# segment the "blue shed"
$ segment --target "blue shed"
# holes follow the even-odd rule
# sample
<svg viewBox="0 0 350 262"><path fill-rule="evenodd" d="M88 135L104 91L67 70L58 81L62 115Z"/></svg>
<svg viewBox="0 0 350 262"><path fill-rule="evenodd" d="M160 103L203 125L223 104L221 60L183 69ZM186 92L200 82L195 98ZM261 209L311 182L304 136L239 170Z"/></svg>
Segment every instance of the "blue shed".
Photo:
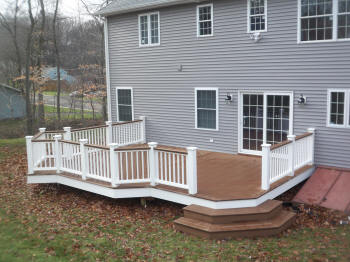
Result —
<svg viewBox="0 0 350 262"><path fill-rule="evenodd" d="M0 120L5 119L16 118L20 118L25 117L26 113L25 104L25 100L21 93L21 91L19 90L4 84L0 84Z"/></svg>

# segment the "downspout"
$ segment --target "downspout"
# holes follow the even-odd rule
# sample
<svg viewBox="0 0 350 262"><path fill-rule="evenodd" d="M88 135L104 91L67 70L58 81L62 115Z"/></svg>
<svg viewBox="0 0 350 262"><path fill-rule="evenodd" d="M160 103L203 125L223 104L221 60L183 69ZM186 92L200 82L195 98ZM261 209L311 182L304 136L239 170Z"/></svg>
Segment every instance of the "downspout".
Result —
<svg viewBox="0 0 350 262"><path fill-rule="evenodd" d="M104 30L105 50L105 55L106 71L106 75L107 95L107 103L108 117L108 121L112 121L111 95L110 76L110 67L109 54L108 35L108 22L107 17L105 17L104 22Z"/></svg>

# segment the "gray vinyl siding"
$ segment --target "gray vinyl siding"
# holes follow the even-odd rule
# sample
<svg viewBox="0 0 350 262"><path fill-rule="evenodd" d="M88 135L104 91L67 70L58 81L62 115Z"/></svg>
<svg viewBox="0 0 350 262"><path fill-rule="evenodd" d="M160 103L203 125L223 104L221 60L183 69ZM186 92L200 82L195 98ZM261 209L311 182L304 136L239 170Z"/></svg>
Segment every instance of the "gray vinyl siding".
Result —
<svg viewBox="0 0 350 262"><path fill-rule="evenodd" d="M197 146L202 149L231 153L238 153L238 91L294 91L294 133L297 135L305 132L308 127L317 128L316 141L316 164L344 167L350 167L350 128L327 128L327 88L350 88L350 41L297 44L297 1L268 0L267 15L268 24L267 31L259 43L254 43L247 33L247 0L214 0L214 36L210 37L196 38L196 5L192 4L177 6L155 10L160 11L161 41L160 46L139 48L138 27L138 12L108 18L110 59L110 74L112 90L112 115L115 122L116 115L115 86L133 86L135 118L145 114L147 118L147 140L169 145L186 146ZM195 87L219 87L219 131L209 131L195 129ZM295 103L301 93L308 97L308 103L302 106ZM232 103L226 104L224 100L227 93L235 95ZM178 72L179 64L183 64L183 72ZM215 140L210 144L209 139Z"/></svg>

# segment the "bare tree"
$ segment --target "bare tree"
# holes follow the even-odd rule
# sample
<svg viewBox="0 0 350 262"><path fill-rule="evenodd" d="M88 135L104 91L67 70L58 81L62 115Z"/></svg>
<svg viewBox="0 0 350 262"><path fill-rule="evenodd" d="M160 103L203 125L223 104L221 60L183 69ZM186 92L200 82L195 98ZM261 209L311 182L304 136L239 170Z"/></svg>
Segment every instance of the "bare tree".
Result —
<svg viewBox="0 0 350 262"><path fill-rule="evenodd" d="M32 9L32 4L31 0L27 0L28 7L28 11L30 22L30 27L27 36L26 48L25 79L25 91L26 109L27 133L30 134L33 132L33 118L31 105L30 92L31 83L30 78L30 61L31 63L30 57L31 59L32 43L33 33L35 25L35 20L33 16Z"/></svg>
<svg viewBox="0 0 350 262"><path fill-rule="evenodd" d="M22 63L21 54L19 46L17 37L18 27L18 17L19 7L18 0L15 0L15 5L13 19L12 23L6 18L4 14L0 12L0 25L6 29L10 35L14 45L16 54L17 62L17 71L18 75L22 75Z"/></svg>
<svg viewBox="0 0 350 262"><path fill-rule="evenodd" d="M56 2L53 20L53 39L55 52L55 56L57 73L57 115L58 121L59 123L61 119L60 106L60 101L61 85L60 66L61 66L60 59L60 54L59 52L56 28L58 28L58 23L57 16L58 14L59 0L56 0Z"/></svg>

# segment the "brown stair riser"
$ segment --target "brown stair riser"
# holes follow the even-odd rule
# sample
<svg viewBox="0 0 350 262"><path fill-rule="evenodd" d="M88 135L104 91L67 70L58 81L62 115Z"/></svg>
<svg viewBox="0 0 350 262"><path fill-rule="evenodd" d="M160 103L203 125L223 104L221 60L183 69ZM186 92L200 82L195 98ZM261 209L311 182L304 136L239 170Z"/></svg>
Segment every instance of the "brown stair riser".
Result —
<svg viewBox="0 0 350 262"><path fill-rule="evenodd" d="M191 235L197 236L202 238L219 240L223 239L244 238L267 237L279 234L288 228L293 224L295 220L295 216L294 216L281 226L276 228L269 228L263 229L235 231L219 232L209 232L194 228L185 225L179 224L175 222L175 228L179 231Z"/></svg>
<svg viewBox="0 0 350 262"><path fill-rule="evenodd" d="M272 219L273 218L277 216L282 210L282 205L280 205L275 208L269 212L265 213L260 213L241 215L233 215L213 216L200 213L198 213L188 210L184 210L184 217L205 222L212 224L231 224L237 222L259 221Z"/></svg>

